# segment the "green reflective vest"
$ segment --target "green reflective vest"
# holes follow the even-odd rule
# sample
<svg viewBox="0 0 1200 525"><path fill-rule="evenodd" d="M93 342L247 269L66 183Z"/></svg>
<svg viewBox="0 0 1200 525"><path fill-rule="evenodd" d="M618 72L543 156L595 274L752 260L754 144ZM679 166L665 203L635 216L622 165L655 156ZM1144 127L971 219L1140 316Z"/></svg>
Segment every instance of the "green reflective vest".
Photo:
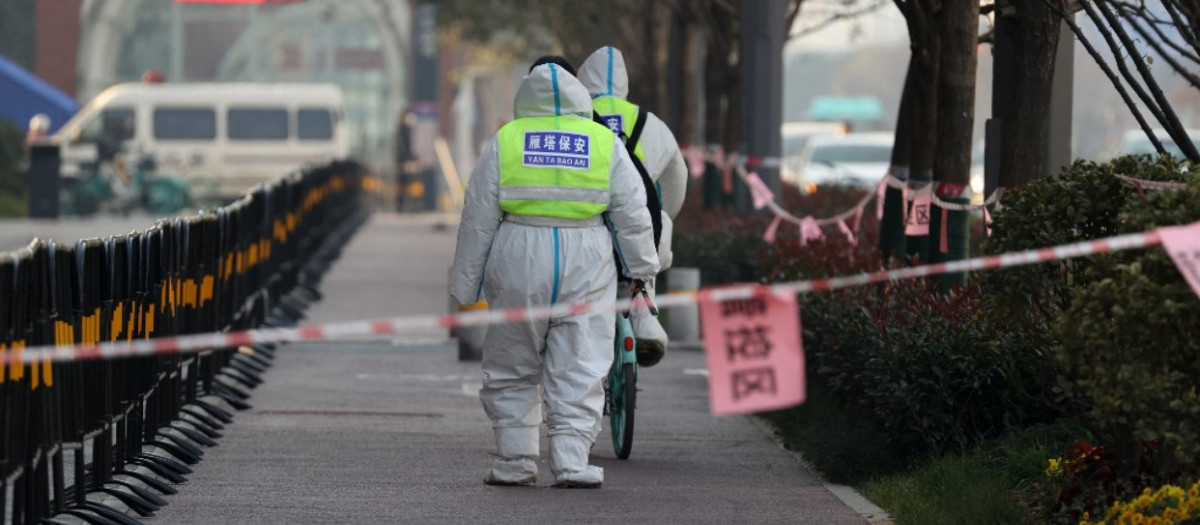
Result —
<svg viewBox="0 0 1200 525"><path fill-rule="evenodd" d="M627 136L632 132L639 112L638 106L621 98L607 95L593 98L593 107L595 111L614 133L623 133ZM634 151L635 155L644 163L646 158L642 145L639 138Z"/></svg>
<svg viewBox="0 0 1200 525"><path fill-rule="evenodd" d="M500 166L500 206L503 211L514 214L572 219L588 219L606 211L610 202L609 183L615 135L592 121L575 115L518 118L501 128L498 135Z"/></svg>

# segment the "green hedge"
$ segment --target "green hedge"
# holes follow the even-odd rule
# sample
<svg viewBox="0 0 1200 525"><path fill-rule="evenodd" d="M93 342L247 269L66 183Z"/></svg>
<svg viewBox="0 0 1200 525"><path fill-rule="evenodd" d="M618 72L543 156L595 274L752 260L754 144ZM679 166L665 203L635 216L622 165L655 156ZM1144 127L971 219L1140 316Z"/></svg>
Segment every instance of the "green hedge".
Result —
<svg viewBox="0 0 1200 525"><path fill-rule="evenodd" d="M828 295L807 297L803 304L804 340L812 374L846 404L871 416L901 448L916 455L959 450L1012 429L1055 418L1057 412L1052 399L1045 394L1055 378L1052 372L1053 345L1040 331L1008 325L1004 321L984 315L979 306L984 292L975 285L947 295L937 294L929 282L907 282L880 288L858 288Z"/></svg>
<svg viewBox="0 0 1200 525"><path fill-rule="evenodd" d="M1015 319L1051 318L1057 343L1058 391L1062 400L1079 407L1080 421L1097 435L1121 469L1128 474L1143 464L1143 448L1149 444L1161 452L1150 468L1166 472L1195 462L1200 434L1200 358L1200 304L1165 252L1158 247L992 272L987 279L993 309ZM1078 161L1056 177L1039 179L1005 197L1005 208L996 215L995 232L985 245L986 252L997 253L1088 240L1200 220L1200 177L1196 177L1196 167L1169 157L1127 156L1102 164ZM1114 172L1146 180L1192 182L1184 191L1140 191L1113 176Z"/></svg>
<svg viewBox="0 0 1200 525"><path fill-rule="evenodd" d="M894 450L914 456L967 449L975 443L1043 422L1068 419L1111 455L1114 475L1153 474L1153 479L1167 479L1197 471L1200 434L1200 303L1160 247L989 272L950 295L936 295L930 283L915 281L804 295L801 299L805 349L809 360L809 380L847 409L868 416ZM1200 220L1200 186L1195 167L1170 158L1122 157L1107 163L1077 162L1054 177L1038 179L1006 195L982 251L995 254L1065 244ZM705 284L752 280L774 282L875 270L882 266L871 239L878 227L868 209L863 240L854 247L827 229L828 241L801 245L792 226L781 227L778 244L768 246L760 240L766 217L740 218L714 211L682 221L676 237L677 266L701 266ZM1186 191L1142 192L1112 176L1117 173L1148 180L1192 182ZM845 195L827 205L829 212L844 209L861 195ZM802 199L786 205L800 215L813 204Z"/></svg>
<svg viewBox="0 0 1200 525"><path fill-rule="evenodd" d="M1180 171L1185 165L1169 157L1154 159L1147 156L1125 156L1103 164L1079 160L1055 176L1037 179L1023 187L1007 192L1003 199L1003 208L994 213L993 233L982 246L985 254L996 254L1078 242L1116 235L1120 231L1118 215L1129 200L1139 198L1139 192L1132 186L1116 178L1112 174L1122 174L1146 180L1163 181L1187 180L1188 176ZM1029 312L1055 316L1069 305L1071 287L1087 284L1086 270L1095 260L1087 257L990 272L985 275L990 289L994 291L992 306L1019 316Z"/></svg>
<svg viewBox="0 0 1200 525"><path fill-rule="evenodd" d="M1153 248L1098 256L1085 273L1085 283L1072 289L1070 306L1059 319L1058 332L1062 342L1059 358L1065 378L1063 392L1082 400L1088 408L1083 415L1084 423L1101 437L1126 471L1132 472L1138 465L1147 446L1155 450L1149 468L1166 475L1180 470L1195 471L1200 452L1200 302L1164 249ZM1181 191L1154 192L1126 201L1118 226L1120 234L1150 231L1159 227L1200 221L1200 180Z"/></svg>

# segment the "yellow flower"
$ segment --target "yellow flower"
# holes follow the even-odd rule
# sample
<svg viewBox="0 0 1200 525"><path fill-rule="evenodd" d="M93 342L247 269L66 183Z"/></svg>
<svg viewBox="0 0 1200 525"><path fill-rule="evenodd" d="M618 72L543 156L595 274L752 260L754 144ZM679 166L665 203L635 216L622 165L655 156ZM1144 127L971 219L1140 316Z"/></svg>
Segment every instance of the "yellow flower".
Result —
<svg viewBox="0 0 1200 525"><path fill-rule="evenodd" d="M1048 477L1053 477L1061 472L1061 459L1057 458L1052 458L1048 460L1048 466L1044 473Z"/></svg>

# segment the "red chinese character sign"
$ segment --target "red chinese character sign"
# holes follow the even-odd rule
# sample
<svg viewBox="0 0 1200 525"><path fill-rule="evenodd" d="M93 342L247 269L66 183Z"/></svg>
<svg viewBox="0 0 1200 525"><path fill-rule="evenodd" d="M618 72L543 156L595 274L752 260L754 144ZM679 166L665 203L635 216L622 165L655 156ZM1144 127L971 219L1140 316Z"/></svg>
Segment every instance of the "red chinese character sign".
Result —
<svg viewBox="0 0 1200 525"><path fill-rule="evenodd" d="M751 298L720 302L713 301L708 293L702 293L699 303L709 376L711 412L715 415L729 415L779 409L800 404L805 400L805 376L799 312L795 294L773 294L766 288L760 288L758 294Z"/></svg>

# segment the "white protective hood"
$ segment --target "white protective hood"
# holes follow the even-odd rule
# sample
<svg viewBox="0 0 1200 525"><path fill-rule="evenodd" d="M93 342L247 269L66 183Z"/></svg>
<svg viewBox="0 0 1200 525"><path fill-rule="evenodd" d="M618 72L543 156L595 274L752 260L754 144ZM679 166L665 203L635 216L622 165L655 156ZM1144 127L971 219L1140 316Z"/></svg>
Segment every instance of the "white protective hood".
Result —
<svg viewBox="0 0 1200 525"><path fill-rule="evenodd" d="M603 46L586 59L579 71L579 79L592 97L611 96L623 99L627 98L629 91L629 81L628 74L623 56L619 50L610 46Z"/></svg>
<svg viewBox="0 0 1200 525"><path fill-rule="evenodd" d="M543 64L533 69L522 81L515 96L514 118L574 114L591 119L592 103L587 91L577 78L554 64Z"/></svg>
<svg viewBox="0 0 1200 525"><path fill-rule="evenodd" d="M671 243L672 220L681 210L686 193L687 183L687 168L676 140L667 126L654 113L648 113L645 127L640 142L646 154L645 164L652 180L660 185L663 208L663 240L659 254L663 269L669 268L672 262ZM611 46L604 46L592 53L583 64L579 72L579 79L592 97L611 96L626 100L629 90L629 76L622 53Z"/></svg>
<svg viewBox="0 0 1200 525"><path fill-rule="evenodd" d="M451 280L451 295L461 304L472 304L482 298L484 274L494 250L505 251L507 246L492 246L503 217L499 202L500 161L498 140L494 136L481 152L467 188ZM658 272L660 265L650 234L650 217L646 210L644 189L639 177L622 145L615 143L611 171L609 217L615 228L617 240L622 250L630 277L649 281ZM591 99L578 79L553 64L544 64L535 68L523 80L514 99L514 114L520 117L547 116L575 114L591 120ZM601 245L611 245L611 235L606 228L595 228L596 253L611 253L611 247L601 249ZM526 252L519 255L548 261L553 260L552 243L536 248L547 250L546 254ZM521 263L510 266L503 265L501 273L534 271L530 264Z"/></svg>

